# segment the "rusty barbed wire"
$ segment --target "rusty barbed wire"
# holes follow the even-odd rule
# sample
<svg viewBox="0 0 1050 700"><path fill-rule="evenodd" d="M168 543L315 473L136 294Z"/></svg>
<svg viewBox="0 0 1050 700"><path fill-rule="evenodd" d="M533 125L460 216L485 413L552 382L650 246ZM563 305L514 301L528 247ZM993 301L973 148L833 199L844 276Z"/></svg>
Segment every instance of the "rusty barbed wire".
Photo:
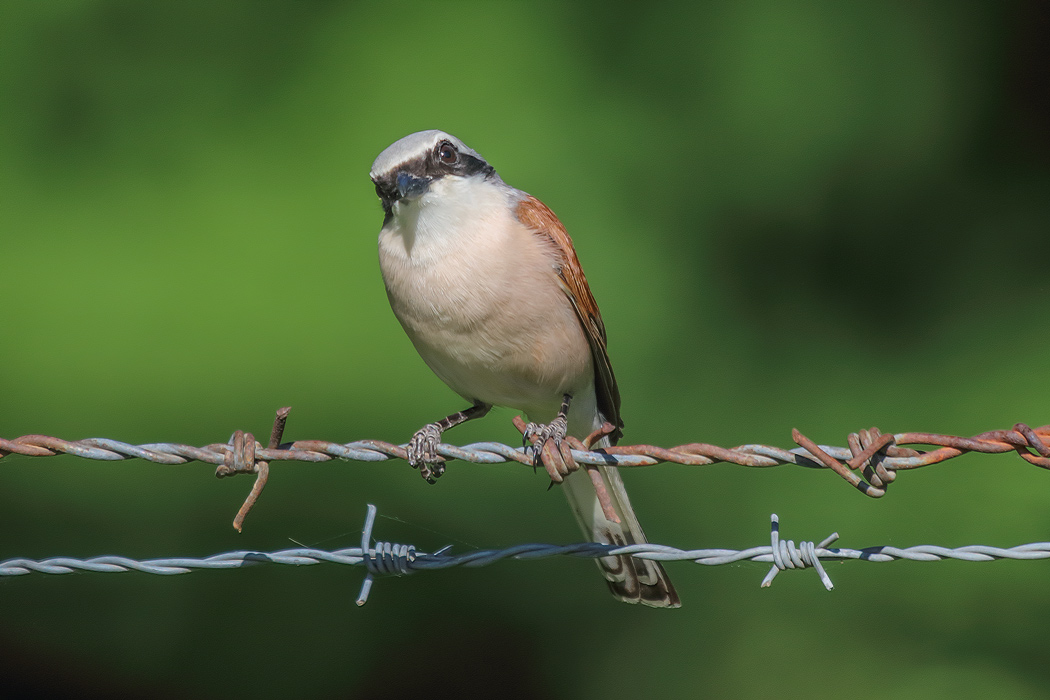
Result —
<svg viewBox="0 0 1050 700"><path fill-rule="evenodd" d="M488 566L504 559L531 560L556 556L587 558L620 555L659 561L687 561L706 566L715 566L747 561L773 564L760 587L769 587L780 572L792 569L814 568L825 588L830 591L835 587L821 562L855 560L883 563L900 560L931 562L949 559L973 562L984 562L1004 559L1027 560L1050 559L1050 542L1029 543L1008 548L975 545L953 548L923 545L902 548L883 546L854 549L829 547L838 539L838 533L833 533L818 544L808 541L798 543L780 538L780 524L776 514L771 515L771 544L741 550L725 549L684 549L651 543L622 546L589 542L569 545L523 544L501 549L477 550L451 555L447 546L433 553L418 552L415 546L377 541L372 545L372 532L377 508L369 503L360 546L331 551L303 547L272 552L234 551L203 558L166 558L141 561L119 556L103 556L86 559L58 557L41 560L15 558L0 562L0 576L20 576L32 573L67 574L79 571L98 573L122 573L130 571L160 575L179 575L195 570L240 568L260 564L273 564L299 566L327 563L366 567L367 572L356 602L359 606L366 604L376 575L402 576L422 570L434 570L463 566L473 568Z"/></svg>
<svg viewBox="0 0 1050 700"><path fill-rule="evenodd" d="M730 449L705 443L690 443L668 448L646 445L626 445L590 450L589 446L613 427L608 424L583 440L568 437L560 450L547 443L541 455L534 455L530 447L515 447L495 442L482 442L459 446L441 443L436 450L442 458L478 464L518 463L533 467L539 462L559 464L552 471L564 473L594 465L611 465L623 468L645 467L667 462L697 467L724 462L757 469L787 465L829 469L868 497L882 497L898 472L937 464L970 452L989 454L1015 452L1031 465L1050 470L1050 425L1033 428L1018 422L1012 429L988 431L971 437L915 432L884 434L875 427L847 435L847 447L819 445L795 429L791 435L798 448L788 449L751 443ZM342 444L318 440L303 440L281 443L290 408L278 409L266 448L249 433L237 430L227 443L215 443L199 447L175 443L130 444L106 438L70 440L41 435L27 435L12 439L0 439L0 459L10 454L44 457L66 454L93 460L113 461L140 459L172 466L197 461L217 465L216 477L245 473L257 475L254 487L233 522L238 531L266 483L272 461L324 462L336 459L377 463L393 459L407 460L406 446L378 440L360 440ZM524 434L525 422L517 416L513 423ZM903 445L930 446L935 448L926 452Z"/></svg>

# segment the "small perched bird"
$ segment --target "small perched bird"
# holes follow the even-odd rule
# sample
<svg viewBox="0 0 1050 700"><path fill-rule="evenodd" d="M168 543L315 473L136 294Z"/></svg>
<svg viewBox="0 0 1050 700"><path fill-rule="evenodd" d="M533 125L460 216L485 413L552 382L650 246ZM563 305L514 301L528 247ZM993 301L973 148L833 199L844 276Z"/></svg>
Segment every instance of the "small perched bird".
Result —
<svg viewBox="0 0 1050 700"><path fill-rule="evenodd" d="M567 434L582 439L609 422L615 429L595 446L613 445L622 433L619 393L607 352L605 328L568 233L553 212L535 197L505 184L488 162L458 139L442 131L430 130L407 135L382 151L370 171L385 214L378 242L380 266L391 308L428 367L472 406L421 428L408 444L409 461L431 484L445 467L436 450L443 430L484 415L496 404L522 410L531 421L525 434L534 439L536 454L548 440L557 446ZM566 476L562 486L585 535L592 541L621 545L647 542L616 467L600 466L591 479L583 468ZM596 560L614 595L622 601L657 607L679 607L679 598L660 563L623 556ZM548 469L554 482L562 482L562 474Z"/></svg>

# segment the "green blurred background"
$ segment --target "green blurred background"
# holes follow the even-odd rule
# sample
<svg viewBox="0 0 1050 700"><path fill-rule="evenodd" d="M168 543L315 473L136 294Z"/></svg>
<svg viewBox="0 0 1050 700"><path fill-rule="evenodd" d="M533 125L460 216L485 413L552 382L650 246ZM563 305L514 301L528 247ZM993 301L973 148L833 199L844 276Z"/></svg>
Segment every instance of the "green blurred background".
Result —
<svg viewBox="0 0 1050 700"><path fill-rule="evenodd" d="M374 252L382 215L367 172L387 144L416 129L444 128L481 151L508 182L541 197L568 225L606 319L630 442L789 445L792 426L829 445L862 427L966 434L1050 420L1046 398L1050 243L1050 14L1043 2L510 4L505 3L11 1L0 3L0 433L202 444L225 441L236 428L267 436L274 409L293 406L286 439L405 440L422 424L463 406L419 360L387 307ZM364 609L354 605L363 572L334 566L266 567L163 578L137 574L34 575L0 581L0 668L10 695L284 697L665 697L1040 698L1048 696L1046 563L832 564L836 590L825 592L812 572L787 573L760 591L765 564L710 568L669 564L685 606L669 613L615 604L587 561L549 560L380 580ZM7 456L0 466L0 556L198 556L236 549L355 546L367 502L380 506L376 535L431 551L579 539L563 496L528 468L455 464L431 487L403 463L279 464L241 536L229 524L251 484L247 477L217 481L210 465L166 466ZM973 456L903 475L885 499L868 500L831 474L813 470L659 466L624 476L651 540L686 547L748 547L768 541L768 514L780 514L785 538L818 540L837 529L843 546L1013 544L1050 539L1047 476L1013 456ZM506 409L448 435L454 443L517 440Z"/></svg>

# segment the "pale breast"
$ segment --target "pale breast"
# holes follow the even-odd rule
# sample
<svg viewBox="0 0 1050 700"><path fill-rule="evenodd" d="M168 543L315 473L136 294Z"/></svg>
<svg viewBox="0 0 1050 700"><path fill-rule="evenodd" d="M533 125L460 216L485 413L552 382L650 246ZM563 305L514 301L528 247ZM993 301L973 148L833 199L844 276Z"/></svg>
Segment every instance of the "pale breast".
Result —
<svg viewBox="0 0 1050 700"><path fill-rule="evenodd" d="M418 217L395 217L381 232L379 242L381 267L392 309L426 363L450 387L465 398L526 410L547 410L566 393L572 393L590 383L593 373L589 346L571 303L559 287L553 259L543 239L524 228L505 205L474 209L479 215L467 217L424 204ZM406 220L415 224L410 231L399 225Z"/></svg>

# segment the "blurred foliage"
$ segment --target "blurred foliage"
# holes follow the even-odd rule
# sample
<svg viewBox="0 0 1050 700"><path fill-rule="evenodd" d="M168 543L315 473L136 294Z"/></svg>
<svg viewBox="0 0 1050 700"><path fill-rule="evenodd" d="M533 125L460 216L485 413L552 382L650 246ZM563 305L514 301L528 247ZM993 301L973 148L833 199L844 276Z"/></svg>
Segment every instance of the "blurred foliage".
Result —
<svg viewBox="0 0 1050 700"><path fill-rule="evenodd" d="M374 255L381 214L366 172L378 151L412 130L444 128L485 154L507 181L544 199L571 231L606 319L631 442L788 443L793 425L825 444L864 426L963 433L1046 422L1046 309L1050 219L1050 12L1040 2L539 4L535 3L8 1L0 5L0 309L0 433L209 444L240 428L265 436L275 408L293 405L287 438L404 440L420 425L462 406L419 360L388 310ZM361 572L325 567L209 573L163 579L138 575L33 576L0 582L4 692L25 695L396 697L424 682L428 696L607 697L610 687L648 689L662 697L763 697L802 685L815 698L1045 697L1050 690L1041 620L1045 563L846 565L829 569L838 587L828 595L809 573L781 576L769 592L758 589L764 566L706 569L670 565L686 607L669 613L615 605L586 561L548 561L379 581L366 608L353 606ZM157 557L304 544L354 546L367 501L381 507L376 535L429 549L577 539L564 499L529 469L456 465L432 488L403 464L280 464L240 537L228 526L250 482L212 479L208 465L178 467L7 457L0 464L0 557L116 554ZM1048 539L1041 474L1012 457L970 457L902 476L886 498L869 502L830 474L792 469L654 467L625 477L652 540L690 547L759 545L771 511L781 514L785 537L817 540L838 529L844 546L1029 542ZM506 409L449 435L454 442L516 439ZM878 682L811 685L830 659Z"/></svg>

